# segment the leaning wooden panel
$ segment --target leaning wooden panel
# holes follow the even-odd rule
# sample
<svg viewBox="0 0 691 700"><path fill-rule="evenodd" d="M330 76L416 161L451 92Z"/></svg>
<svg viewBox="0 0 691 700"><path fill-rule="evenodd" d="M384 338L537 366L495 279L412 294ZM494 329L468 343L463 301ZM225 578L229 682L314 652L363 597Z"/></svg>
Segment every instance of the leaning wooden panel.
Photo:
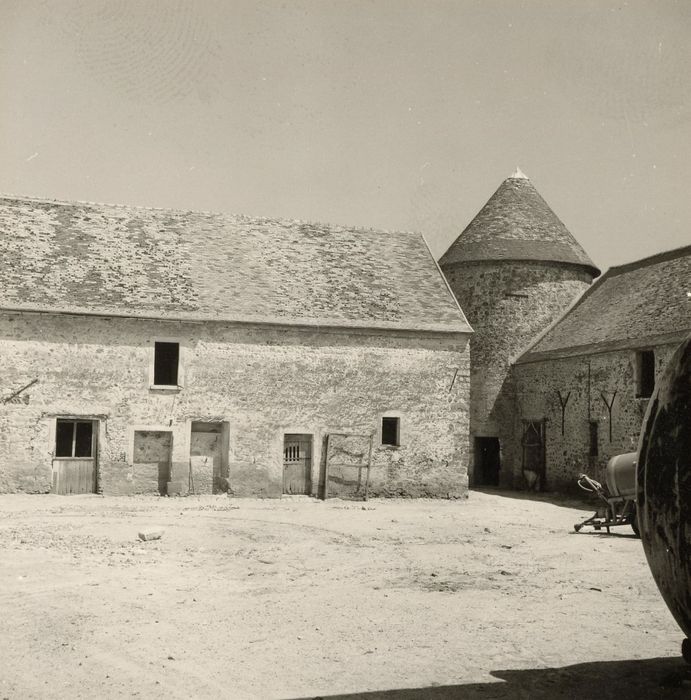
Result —
<svg viewBox="0 0 691 700"><path fill-rule="evenodd" d="M367 500L372 453L373 436L369 434L347 433L329 433L327 438L325 474L325 498L330 497L357 500Z"/></svg>

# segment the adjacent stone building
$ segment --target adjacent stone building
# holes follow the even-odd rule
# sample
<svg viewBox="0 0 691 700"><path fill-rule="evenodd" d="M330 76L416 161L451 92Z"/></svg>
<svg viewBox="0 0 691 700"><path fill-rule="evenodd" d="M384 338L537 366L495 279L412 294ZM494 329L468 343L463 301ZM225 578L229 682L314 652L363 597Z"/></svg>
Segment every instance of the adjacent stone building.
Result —
<svg viewBox="0 0 691 700"><path fill-rule="evenodd" d="M0 310L2 398L0 402L0 492L98 492L109 494L228 491L235 495L278 496L284 493L322 494L327 434L373 435L369 494L454 497L466 494L468 453L469 337L471 330L422 236L222 215L5 197L0 200ZM343 458L368 460L367 447L342 447Z"/></svg>
<svg viewBox="0 0 691 700"><path fill-rule="evenodd" d="M530 467L528 454L533 448L516 439L530 425L542 426L542 441L538 448L543 454L541 479L549 490L566 490L572 488L579 473L586 472L602 478L607 460L614 455L636 450L643 417L657 377L674 351L691 330L691 245L610 269L583 295L571 309L518 358L514 368L516 405L515 437L508 449L515 484L525 483L522 471Z"/></svg>

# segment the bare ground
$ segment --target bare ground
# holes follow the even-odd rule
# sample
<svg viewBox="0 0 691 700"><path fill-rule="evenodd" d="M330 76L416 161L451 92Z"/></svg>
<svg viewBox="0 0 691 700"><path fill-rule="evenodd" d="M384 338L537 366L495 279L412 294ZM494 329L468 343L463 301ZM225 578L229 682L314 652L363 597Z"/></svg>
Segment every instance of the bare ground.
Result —
<svg viewBox="0 0 691 700"><path fill-rule="evenodd" d="M691 692L678 651L682 636L659 595L646 564L641 545L625 527L619 535L573 534L572 524L590 514L589 508L473 491L468 501L395 500L360 503L292 497L278 501L232 500L224 497L156 498L103 498L96 496L0 496L0 698L296 698L331 697L373 699L411 698L689 698ZM166 531L160 541L139 542L137 532L158 525Z"/></svg>

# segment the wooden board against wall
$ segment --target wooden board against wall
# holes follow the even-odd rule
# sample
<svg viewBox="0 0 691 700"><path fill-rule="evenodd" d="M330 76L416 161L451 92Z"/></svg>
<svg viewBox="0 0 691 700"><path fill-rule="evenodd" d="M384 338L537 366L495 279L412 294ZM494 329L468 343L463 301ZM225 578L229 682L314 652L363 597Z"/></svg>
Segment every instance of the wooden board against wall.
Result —
<svg viewBox="0 0 691 700"><path fill-rule="evenodd" d="M374 434L342 433L328 433L326 440L326 454L324 498L334 497L357 500L367 500L369 484Z"/></svg>

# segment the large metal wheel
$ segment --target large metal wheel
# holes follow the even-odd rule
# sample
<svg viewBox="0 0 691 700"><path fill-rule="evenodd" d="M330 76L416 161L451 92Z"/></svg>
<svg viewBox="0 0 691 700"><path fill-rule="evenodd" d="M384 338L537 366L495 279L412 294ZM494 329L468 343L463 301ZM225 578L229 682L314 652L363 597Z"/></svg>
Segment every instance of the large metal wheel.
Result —
<svg viewBox="0 0 691 700"><path fill-rule="evenodd" d="M679 347L669 361L657 384L649 403L640 441L637 477L637 506L643 546L652 574L669 609L687 638L683 653L687 661L691 656L688 646L691 635L691 510L691 432L688 428L691 417L691 335Z"/></svg>

